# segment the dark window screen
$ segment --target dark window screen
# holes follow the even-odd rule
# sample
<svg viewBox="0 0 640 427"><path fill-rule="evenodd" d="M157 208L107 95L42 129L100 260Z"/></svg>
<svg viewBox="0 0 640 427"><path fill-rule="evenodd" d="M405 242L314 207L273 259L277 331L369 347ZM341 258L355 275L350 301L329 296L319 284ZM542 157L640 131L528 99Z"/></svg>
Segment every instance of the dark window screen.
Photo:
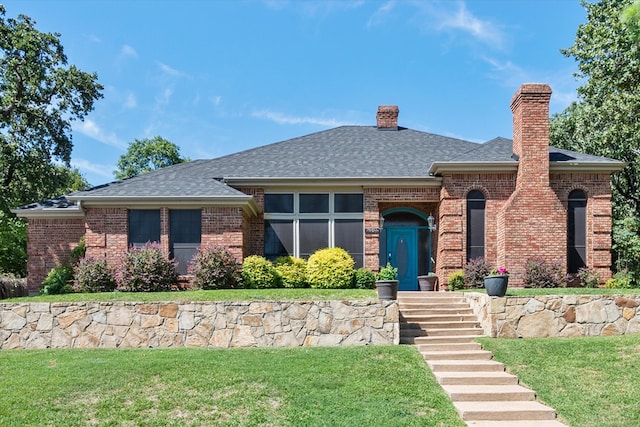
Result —
<svg viewBox="0 0 640 427"><path fill-rule="evenodd" d="M294 208L293 198L293 194L265 194L265 212L270 213L293 213Z"/></svg>
<svg viewBox="0 0 640 427"><path fill-rule="evenodd" d="M355 261L355 268L359 268L363 266L364 259L363 248L363 220L349 220L337 219L334 226L335 236L335 246L345 249Z"/></svg>
<svg viewBox="0 0 640 427"><path fill-rule="evenodd" d="M275 260L278 256L292 255L294 253L293 236L293 221L289 220L269 220L265 222L265 257L271 261Z"/></svg>
<svg viewBox="0 0 640 427"><path fill-rule="evenodd" d="M467 197L467 260L485 256L485 200L484 196L481 192L476 190L469 193Z"/></svg>
<svg viewBox="0 0 640 427"><path fill-rule="evenodd" d="M334 211L338 213L362 213L364 209L363 208L363 194L335 194L334 199Z"/></svg>
<svg viewBox="0 0 640 427"><path fill-rule="evenodd" d="M129 210L129 221L128 242L130 246L142 246L149 242L160 242L160 210Z"/></svg>
<svg viewBox="0 0 640 427"><path fill-rule="evenodd" d="M568 204L567 233L567 246L568 268L568 273L577 273L579 269L586 266L586 212L587 198L584 192L577 190L570 192Z"/></svg>
<svg viewBox="0 0 640 427"><path fill-rule="evenodd" d="M300 209L299 207L300 213L329 213L329 194L300 194L299 197Z"/></svg>
<svg viewBox="0 0 640 427"><path fill-rule="evenodd" d="M172 210L170 213L170 238L171 250L170 256L178 262L177 269L178 273L184 275L188 273L188 266L200 245L201 239L201 210Z"/></svg>
<svg viewBox="0 0 640 427"><path fill-rule="evenodd" d="M307 258L318 249L324 248L328 247L328 220L318 219L318 220L311 219L307 220L300 220L299 225L299 249L301 258Z"/></svg>

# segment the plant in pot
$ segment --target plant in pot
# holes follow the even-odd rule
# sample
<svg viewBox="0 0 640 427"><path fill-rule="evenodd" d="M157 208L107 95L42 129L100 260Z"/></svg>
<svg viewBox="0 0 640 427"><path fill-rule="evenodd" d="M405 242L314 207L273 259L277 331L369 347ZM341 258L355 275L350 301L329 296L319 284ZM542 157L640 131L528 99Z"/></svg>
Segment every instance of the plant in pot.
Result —
<svg viewBox="0 0 640 427"><path fill-rule="evenodd" d="M494 268L484 279L484 285L488 295L501 297L505 296L508 283L509 274L508 270L504 267L500 267L498 268Z"/></svg>
<svg viewBox="0 0 640 427"><path fill-rule="evenodd" d="M398 279L397 268L394 268L389 262L385 267L381 267L377 275L376 288L379 299L384 300L393 300L397 299L398 286L399 282Z"/></svg>
<svg viewBox="0 0 640 427"><path fill-rule="evenodd" d="M434 272L430 272L426 275L418 276L419 287L421 291L433 291L436 289L438 282L438 277Z"/></svg>

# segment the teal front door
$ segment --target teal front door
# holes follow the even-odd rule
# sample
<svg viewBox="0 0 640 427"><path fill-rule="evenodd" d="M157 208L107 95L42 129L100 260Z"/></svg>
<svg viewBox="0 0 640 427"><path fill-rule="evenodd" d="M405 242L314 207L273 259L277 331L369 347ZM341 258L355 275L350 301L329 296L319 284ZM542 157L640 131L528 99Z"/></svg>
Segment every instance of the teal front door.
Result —
<svg viewBox="0 0 640 427"><path fill-rule="evenodd" d="M388 262L398 269L399 290L404 291L411 291L418 290L417 276L418 276L418 227L391 227L385 227L387 244L386 249Z"/></svg>

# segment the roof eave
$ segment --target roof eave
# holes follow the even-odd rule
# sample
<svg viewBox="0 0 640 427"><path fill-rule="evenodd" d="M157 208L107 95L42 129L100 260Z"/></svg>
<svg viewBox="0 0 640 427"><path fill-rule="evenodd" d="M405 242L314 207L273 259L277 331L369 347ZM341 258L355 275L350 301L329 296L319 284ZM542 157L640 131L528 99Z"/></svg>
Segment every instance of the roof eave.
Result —
<svg viewBox="0 0 640 427"><path fill-rule="evenodd" d="M84 218L85 214L84 210L79 206L71 208L55 208L33 209L12 209L11 212L15 214L17 217L29 219L45 219L49 218L56 219L67 219Z"/></svg>
<svg viewBox="0 0 640 427"><path fill-rule="evenodd" d="M513 161L496 161L492 162L432 162L428 172L434 175L439 175L445 172L512 172L517 171L518 163Z"/></svg>
<svg viewBox="0 0 640 427"><path fill-rule="evenodd" d="M620 171L627 166L627 162L618 161L596 162L550 162L550 172L571 172L575 173L580 172L588 172L611 173Z"/></svg>
<svg viewBox="0 0 640 427"><path fill-rule="evenodd" d="M391 187L404 187L408 186L431 187L429 186L437 187L441 186L442 178L426 175L422 177L375 177L371 178L353 177L342 177L338 178L324 177L316 177L312 178L300 177L225 177L225 182L234 188L249 187L331 187L335 188L346 187L376 187L380 186Z"/></svg>

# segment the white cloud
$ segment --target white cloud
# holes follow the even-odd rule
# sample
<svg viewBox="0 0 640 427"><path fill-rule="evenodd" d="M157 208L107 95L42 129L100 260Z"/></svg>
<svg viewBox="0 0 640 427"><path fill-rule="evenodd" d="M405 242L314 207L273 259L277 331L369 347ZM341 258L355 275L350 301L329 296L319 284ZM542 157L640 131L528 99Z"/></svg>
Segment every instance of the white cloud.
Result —
<svg viewBox="0 0 640 427"><path fill-rule="evenodd" d="M171 76L176 77L188 77L188 75L187 74L168 65L161 62L158 62L158 66L162 72Z"/></svg>
<svg viewBox="0 0 640 427"><path fill-rule="evenodd" d="M156 97L156 102L158 106L163 105L168 105L170 101L171 97L173 93L173 89L171 88L166 88L157 96Z"/></svg>
<svg viewBox="0 0 640 427"><path fill-rule="evenodd" d="M459 2L457 12L444 14L439 26L442 29L448 29L459 30L470 34L475 38L485 43L502 45L503 40L503 36L500 30L488 21L484 21L474 16L467 8L465 2Z"/></svg>
<svg viewBox="0 0 640 427"><path fill-rule="evenodd" d="M74 122L73 130L81 133L104 144L123 149L126 148L126 144L121 141L114 132L107 133L97 125L94 121L88 119L81 122Z"/></svg>
<svg viewBox="0 0 640 427"><path fill-rule="evenodd" d="M71 166L78 168L82 172L88 172L107 178L113 178L113 171L116 167L113 165L108 165L93 163L88 160L84 159L77 158L71 160Z"/></svg>
<svg viewBox="0 0 640 427"><path fill-rule="evenodd" d="M287 115L283 113L266 110L258 110L260 111L255 111L250 115L253 117L269 120L279 124L295 125L304 124L310 124L331 127L346 125L347 123L332 118L316 117L300 117Z"/></svg>
<svg viewBox="0 0 640 427"><path fill-rule="evenodd" d="M219 96L215 96L211 98L210 97L211 102L217 107L220 106L220 105L222 101L222 97L218 95Z"/></svg>
<svg viewBox="0 0 640 427"><path fill-rule="evenodd" d="M138 54L136 50L132 47L128 45L123 45L120 52L120 55L124 57L128 57L137 58Z"/></svg>
<svg viewBox="0 0 640 427"><path fill-rule="evenodd" d="M378 8L373 14L370 18L367 24L368 28L379 24L384 21L395 7L397 2L394 0L390 0L385 3Z"/></svg>
<svg viewBox="0 0 640 427"><path fill-rule="evenodd" d="M126 109L132 109L136 107L137 105L137 100L134 94L130 92L126 94L123 106Z"/></svg>

